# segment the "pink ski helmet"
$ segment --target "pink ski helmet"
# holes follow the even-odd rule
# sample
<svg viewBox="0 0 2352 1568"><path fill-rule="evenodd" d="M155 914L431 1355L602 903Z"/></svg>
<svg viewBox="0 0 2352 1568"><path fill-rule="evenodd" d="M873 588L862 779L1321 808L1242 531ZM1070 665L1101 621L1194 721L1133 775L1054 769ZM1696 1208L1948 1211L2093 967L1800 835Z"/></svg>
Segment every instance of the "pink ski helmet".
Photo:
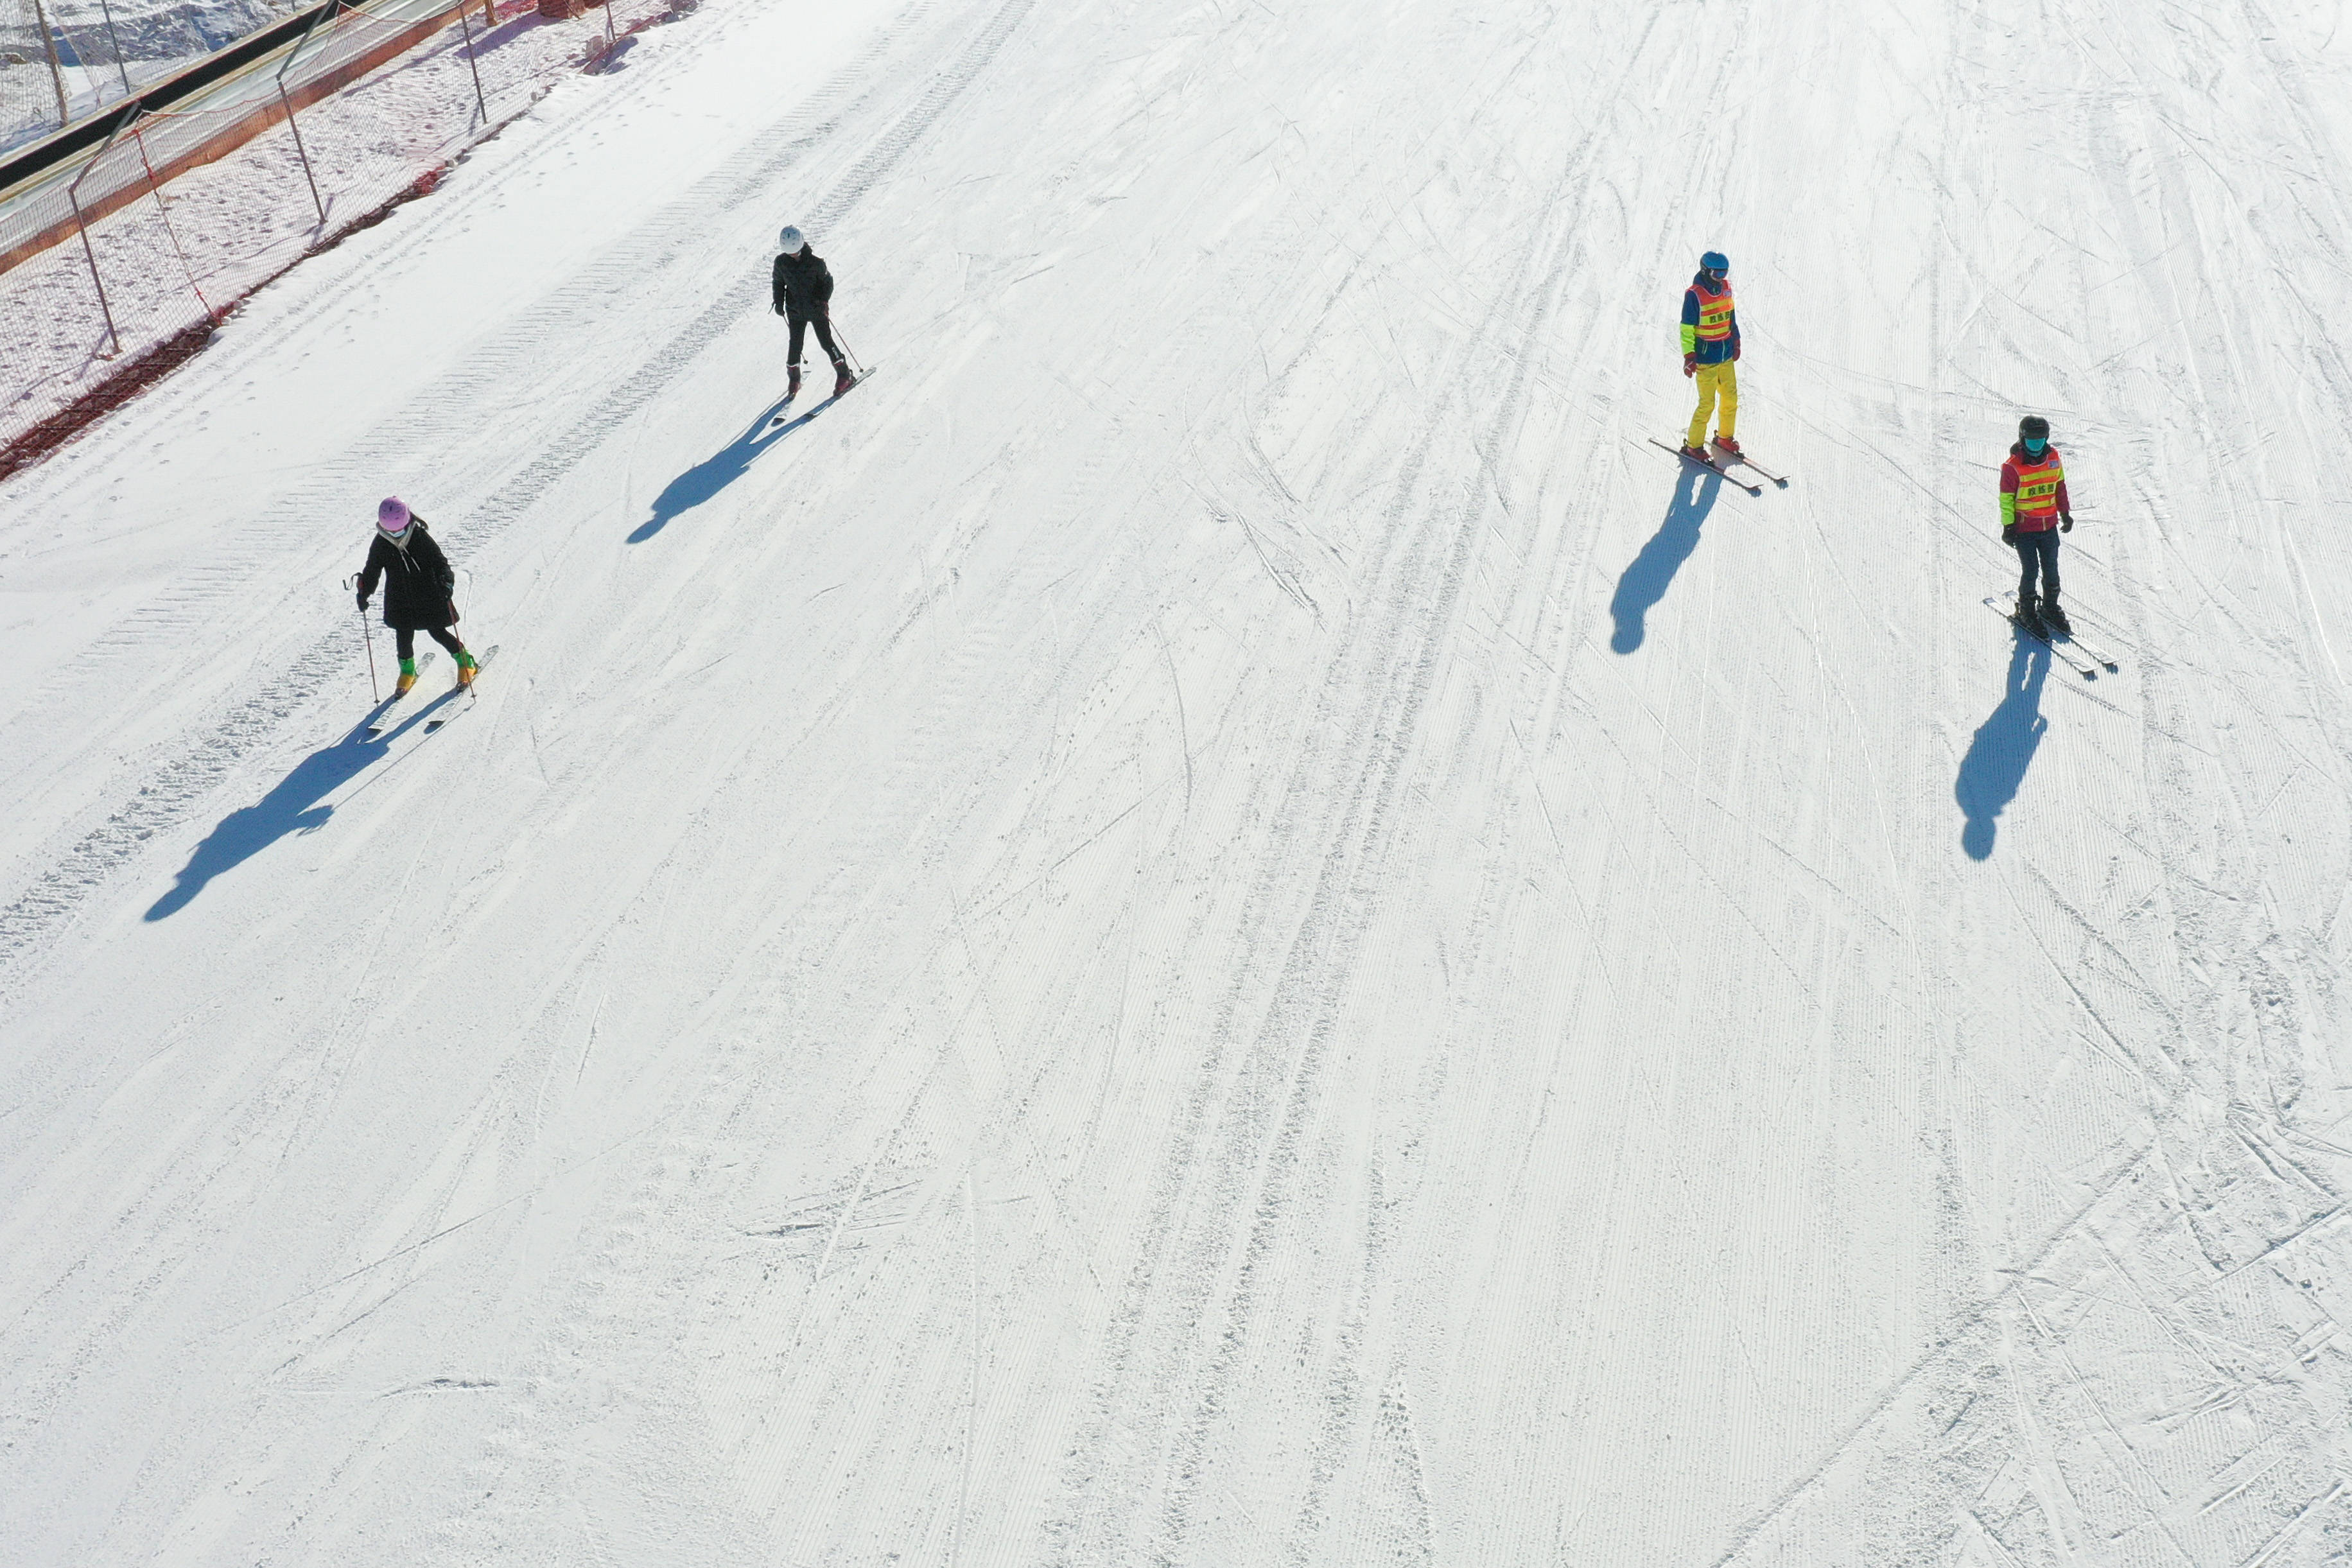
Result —
<svg viewBox="0 0 2352 1568"><path fill-rule="evenodd" d="M388 497L380 503L377 516L378 527L387 533L398 533L407 529L412 520L412 515L406 504L397 497Z"/></svg>

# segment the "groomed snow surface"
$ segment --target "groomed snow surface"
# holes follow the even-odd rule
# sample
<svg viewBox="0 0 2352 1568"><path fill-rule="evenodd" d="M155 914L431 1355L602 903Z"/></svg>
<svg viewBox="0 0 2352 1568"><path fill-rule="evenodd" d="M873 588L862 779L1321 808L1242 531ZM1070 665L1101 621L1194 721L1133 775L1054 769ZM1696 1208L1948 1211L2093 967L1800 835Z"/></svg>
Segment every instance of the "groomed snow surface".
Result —
<svg viewBox="0 0 2352 1568"><path fill-rule="evenodd" d="M2351 24L2321 4L1731 3L715 0L608 76L571 78L437 191L264 290L203 356L0 494L0 1550L8 1564L2322 1564L2352 1553L2351 480ZM499 655L467 704L442 657L378 742L350 574L386 492L414 502L460 564L464 634ZM2062 559L2079 630L2121 667L2086 681L1984 607L2015 580L1996 532L1995 468L2025 410L2053 419L2080 520ZM1734 258L1748 447L1795 483L1757 498L1676 471L1678 294L1705 247ZM783 328L765 311L769 242L786 219L814 234L870 383L804 423L779 423Z"/></svg>

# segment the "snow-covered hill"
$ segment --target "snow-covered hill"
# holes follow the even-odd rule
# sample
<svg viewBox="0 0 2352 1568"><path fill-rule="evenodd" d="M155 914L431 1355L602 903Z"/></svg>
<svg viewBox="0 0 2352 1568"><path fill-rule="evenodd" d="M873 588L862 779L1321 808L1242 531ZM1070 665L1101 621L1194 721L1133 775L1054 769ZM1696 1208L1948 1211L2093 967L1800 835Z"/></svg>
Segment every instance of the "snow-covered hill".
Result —
<svg viewBox="0 0 2352 1568"><path fill-rule="evenodd" d="M605 76L570 80L440 190L272 286L205 355L0 497L0 1559L26 1563L2325 1563L2352 1552L2352 1062L2344 982L2352 899L2352 499L2343 484L2352 34L2323 5L1541 2L712 4ZM349 574L386 492L414 502L462 566L463 633L500 651L473 706L429 691L376 743ZM2120 666L2086 681L1984 607L2015 580L1996 532L1996 468L2023 411L2051 417L2080 518L2063 559L2079 628ZM1661 454L1689 412L1673 323L1695 256L1733 258L1748 447L1794 483L1750 499ZM807 423L779 425L783 328L765 310L768 244L794 220L837 273L836 317L876 377Z"/></svg>

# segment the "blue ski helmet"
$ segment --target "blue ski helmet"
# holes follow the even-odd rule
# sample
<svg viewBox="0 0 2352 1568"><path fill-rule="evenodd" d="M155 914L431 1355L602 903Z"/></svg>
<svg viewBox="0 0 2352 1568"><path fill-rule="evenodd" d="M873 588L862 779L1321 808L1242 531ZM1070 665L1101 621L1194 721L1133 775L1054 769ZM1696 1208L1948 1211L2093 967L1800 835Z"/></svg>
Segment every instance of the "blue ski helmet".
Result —
<svg viewBox="0 0 2352 1568"><path fill-rule="evenodd" d="M1726 255L1718 251L1710 250L1703 254L1699 264L1703 270L1714 273L1727 273L1729 263Z"/></svg>

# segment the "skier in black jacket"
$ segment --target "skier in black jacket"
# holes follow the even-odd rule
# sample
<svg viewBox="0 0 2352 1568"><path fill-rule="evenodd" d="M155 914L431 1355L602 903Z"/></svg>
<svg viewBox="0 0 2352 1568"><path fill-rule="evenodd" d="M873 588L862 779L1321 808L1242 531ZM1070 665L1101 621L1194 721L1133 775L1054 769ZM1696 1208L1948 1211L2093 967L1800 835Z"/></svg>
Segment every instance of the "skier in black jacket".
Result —
<svg viewBox="0 0 2352 1568"><path fill-rule="evenodd" d="M425 630L457 659L459 688L472 685L479 666L462 640L448 629L459 619L453 599L455 578L450 563L423 521L397 498L386 498L379 506L376 534L358 582L357 602L363 613L381 576L385 589L383 624L394 630L400 670L394 697L406 695L417 679L414 638L416 631Z"/></svg>
<svg viewBox="0 0 2352 1568"><path fill-rule="evenodd" d="M834 396L844 395L856 381L844 355L835 343L829 322L829 303L834 289L834 278L799 227L787 226L780 233L780 252L772 268L772 307L774 312L790 321L788 401L796 396L801 386L803 332L811 325L837 373Z"/></svg>

